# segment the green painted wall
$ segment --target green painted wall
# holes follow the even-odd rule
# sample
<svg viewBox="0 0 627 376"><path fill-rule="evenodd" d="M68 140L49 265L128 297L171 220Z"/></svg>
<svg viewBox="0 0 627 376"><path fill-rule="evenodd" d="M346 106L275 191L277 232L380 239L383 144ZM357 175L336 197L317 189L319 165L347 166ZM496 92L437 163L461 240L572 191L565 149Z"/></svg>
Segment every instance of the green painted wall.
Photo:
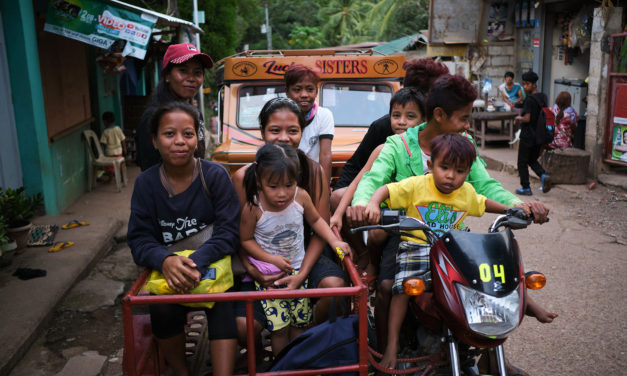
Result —
<svg viewBox="0 0 627 376"><path fill-rule="evenodd" d="M0 0L0 7L3 19L4 31L7 48L8 62L21 162L23 171L24 185L28 194L43 193L46 212L51 215L55 215L60 211L56 196L55 180L52 168L50 149L48 143L48 139L38 53L32 1Z"/></svg>
<svg viewBox="0 0 627 376"><path fill-rule="evenodd" d="M94 124L88 125L52 143L48 142L48 137L36 34L32 1L0 0L0 5L7 48L8 62L19 147L24 179L24 185L28 194L42 192L47 215L57 215L82 195L86 191L87 177L86 171L88 160L82 131L93 127L100 135L102 130L101 114L105 111L112 111L120 122L122 118L119 84L119 77L112 73L106 74L94 64L90 66L90 76L82 79L90 79L90 94L92 98L92 114L97 119ZM94 49L90 47L88 62L93 61Z"/></svg>
<svg viewBox="0 0 627 376"><path fill-rule="evenodd" d="M55 177L55 199L60 210L67 208L86 191L87 185L87 170L88 158L86 152L85 142L81 132L90 128L86 126L81 129L74 132L51 144L52 167Z"/></svg>

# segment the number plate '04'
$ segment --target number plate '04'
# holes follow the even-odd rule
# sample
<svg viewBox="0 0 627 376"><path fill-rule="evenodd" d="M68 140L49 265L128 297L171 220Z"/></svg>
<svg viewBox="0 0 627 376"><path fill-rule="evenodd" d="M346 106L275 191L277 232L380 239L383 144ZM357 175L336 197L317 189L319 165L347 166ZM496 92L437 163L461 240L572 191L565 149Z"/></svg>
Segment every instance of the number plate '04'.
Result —
<svg viewBox="0 0 627 376"><path fill-rule="evenodd" d="M501 264L497 265L497 264L492 265L492 268L490 268L490 265L486 263L479 264L480 279L485 283L491 282L494 274L494 279L500 278L503 284L506 282L505 277L504 266ZM491 269L493 269L493 274L491 270Z"/></svg>

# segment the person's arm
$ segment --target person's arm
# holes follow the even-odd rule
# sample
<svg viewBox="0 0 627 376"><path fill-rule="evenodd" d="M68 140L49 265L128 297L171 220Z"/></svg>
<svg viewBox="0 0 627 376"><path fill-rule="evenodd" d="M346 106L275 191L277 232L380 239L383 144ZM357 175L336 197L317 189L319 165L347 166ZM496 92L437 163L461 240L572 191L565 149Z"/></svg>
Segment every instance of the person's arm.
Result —
<svg viewBox="0 0 627 376"><path fill-rule="evenodd" d="M262 249L261 247L254 238L254 233L257 221L258 221L258 210L255 210L252 205L246 204L242 211L240 226L240 239L242 247L249 255L258 260L273 264L283 271L288 273L292 271L291 261L287 258L279 255L273 255Z"/></svg>
<svg viewBox="0 0 627 376"><path fill-rule="evenodd" d="M247 274L265 288L271 288L276 280L284 276L286 274L283 272L277 274L267 275L263 274L249 261L247 252L243 248L239 248L238 255Z"/></svg>
<svg viewBox="0 0 627 376"><path fill-rule="evenodd" d="M236 249L239 245L239 221L240 205L234 187L225 168L216 163L204 161L202 167L204 172L198 177L204 178L209 191L214 213L213 230L212 236L189 257L200 266L207 266L214 262L219 260L228 255L234 254ZM206 169L204 164L209 164Z"/></svg>
<svg viewBox="0 0 627 376"><path fill-rule="evenodd" d="M522 92L523 91L522 88L519 87L517 94L518 98L514 104L516 104L522 102L524 98L524 96Z"/></svg>
<svg viewBox="0 0 627 376"><path fill-rule="evenodd" d="M239 201L240 203L240 207L243 209L246 204L246 194L244 184L244 177L246 170L250 165L248 165L240 168L233 174L231 178Z"/></svg>
<svg viewBox="0 0 627 376"><path fill-rule="evenodd" d="M372 196L365 210L365 215L371 224L377 224L380 219L381 203L388 199L390 194L387 185L385 185L378 188Z"/></svg>
<svg viewBox="0 0 627 376"><path fill-rule="evenodd" d="M138 265L162 272L170 288L178 292L188 291L196 286L200 279L200 274L197 269L197 265L189 258L176 255L169 251L165 245L160 242L159 226L154 213L155 201L154 192L149 188L152 184L145 175L140 175L136 180L131 201L131 214L129 220L127 235L127 243L130 248L134 261Z"/></svg>
<svg viewBox="0 0 627 376"><path fill-rule="evenodd" d="M354 195L351 207L347 209L346 214L347 224L352 227L366 225L367 223L364 213L365 208L370 198L377 188L393 181L392 177L396 175L396 163L402 163L402 161L397 161L398 158L395 149L398 145L393 142L396 135L388 138L381 152L374 162L371 169L362 178L358 185Z"/></svg>
<svg viewBox="0 0 627 376"><path fill-rule="evenodd" d="M502 187L501 183L495 179L491 177L485 167L485 163L478 155L471 167L471 170L466 180L473 186L477 193L486 196L486 197L506 205L513 206L521 202L519 198L509 191Z"/></svg>
<svg viewBox="0 0 627 376"><path fill-rule="evenodd" d="M321 136L319 141L320 145L319 163L325 172L327 177L332 177L332 152L331 148L332 142L332 137L327 137Z"/></svg>
<svg viewBox="0 0 627 376"><path fill-rule="evenodd" d="M342 220L345 213L347 214L347 218L352 216L347 211L347 207L350 211L350 204L353 199L356 190L359 183L365 174L365 173L369 171L383 148L384 144L381 144L374 149L371 154L365 165L347 188L342 197L330 221L330 227L337 226L340 231L342 227Z"/></svg>
<svg viewBox="0 0 627 376"><path fill-rule="evenodd" d="M323 220L318 213L309 195L304 190L300 190L297 198L302 204L304 211L304 216L306 221L315 232L319 236L327 242L334 250L338 247L343 250L345 255L350 255L350 248L347 243L340 241L333 232L326 221Z"/></svg>
<svg viewBox="0 0 627 376"><path fill-rule="evenodd" d="M485 202L485 211L491 213L496 213L501 214L505 212L505 211L511 207L508 206L503 204L496 201L490 199L486 199Z"/></svg>
<svg viewBox="0 0 627 376"><path fill-rule="evenodd" d="M312 234L309 242L306 246L305 256L302 262L299 274L295 275L287 276L275 281L275 285L286 285L290 288L296 288L300 287L307 277L322 253L326 242L316 234ZM309 182L315 188L310 191L317 194L310 196L315 207L318 213L323 220L328 223L330 215L329 193L326 175L322 169L318 166L320 169L319 174L312 174L318 177L316 182Z"/></svg>

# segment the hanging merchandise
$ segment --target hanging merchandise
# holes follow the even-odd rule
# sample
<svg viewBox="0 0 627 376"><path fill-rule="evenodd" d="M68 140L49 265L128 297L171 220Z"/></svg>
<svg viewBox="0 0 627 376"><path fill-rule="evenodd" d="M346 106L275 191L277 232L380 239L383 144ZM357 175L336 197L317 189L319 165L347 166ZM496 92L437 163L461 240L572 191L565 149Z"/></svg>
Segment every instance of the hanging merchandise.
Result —
<svg viewBox="0 0 627 376"><path fill-rule="evenodd" d="M570 24L570 40L569 47L579 47L580 51L583 52L590 47L591 29L592 31L593 12L591 8L582 8L572 20Z"/></svg>

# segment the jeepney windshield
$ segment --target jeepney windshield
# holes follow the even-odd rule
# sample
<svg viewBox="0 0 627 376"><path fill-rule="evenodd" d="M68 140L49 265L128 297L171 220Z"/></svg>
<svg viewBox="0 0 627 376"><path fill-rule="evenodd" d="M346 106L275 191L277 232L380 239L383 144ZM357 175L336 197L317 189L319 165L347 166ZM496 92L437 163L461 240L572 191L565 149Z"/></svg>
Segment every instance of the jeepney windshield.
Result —
<svg viewBox="0 0 627 376"><path fill-rule="evenodd" d="M268 85L245 86L240 88L238 92L238 126L245 129L259 129L258 117L261 110L266 102L275 97L286 97L284 84Z"/></svg>
<svg viewBox="0 0 627 376"><path fill-rule="evenodd" d="M389 112L389 103L394 90L389 84L344 83L324 83L322 86L321 101L320 105L328 109L333 113L335 126L362 126L367 127L375 120Z"/></svg>
<svg viewBox="0 0 627 376"><path fill-rule="evenodd" d="M335 126L360 126L367 127L375 120L389 112L389 103L394 90L389 84L369 83L322 83L320 105L330 110L333 114ZM241 129L259 129L258 116L264 104L269 100L276 97L286 97L284 84L266 84L260 85L242 86L238 92L238 124Z"/></svg>

